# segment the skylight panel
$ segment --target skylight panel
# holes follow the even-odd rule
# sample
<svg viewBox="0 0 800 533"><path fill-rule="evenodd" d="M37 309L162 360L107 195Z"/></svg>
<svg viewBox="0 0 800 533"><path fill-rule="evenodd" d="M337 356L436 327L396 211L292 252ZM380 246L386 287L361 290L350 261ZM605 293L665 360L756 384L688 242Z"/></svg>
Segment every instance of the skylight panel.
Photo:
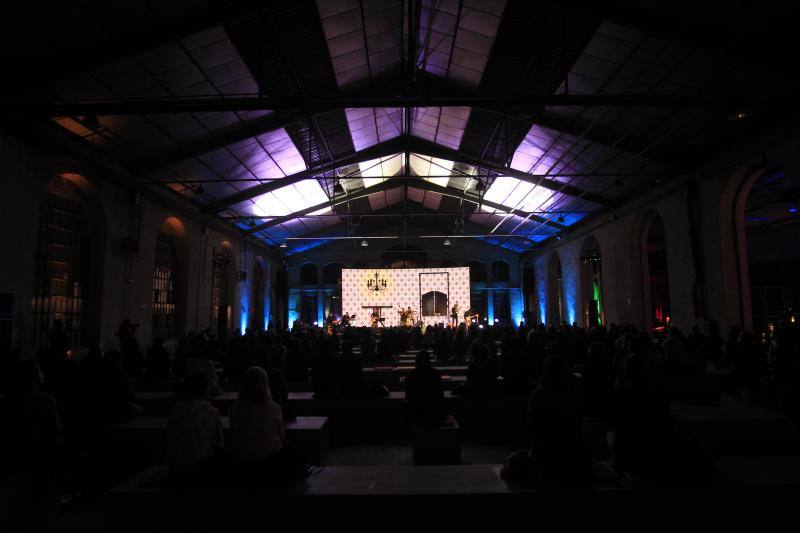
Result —
<svg viewBox="0 0 800 533"><path fill-rule="evenodd" d="M316 179L308 179L278 189L255 198L252 210L254 215L261 217L284 216L328 201L328 197Z"/></svg>
<svg viewBox="0 0 800 533"><path fill-rule="evenodd" d="M452 161L415 154L411 154L410 159L410 164L412 172L419 176L440 176L438 177L426 177L424 180L443 187L447 187L455 163Z"/></svg>
<svg viewBox="0 0 800 533"><path fill-rule="evenodd" d="M365 188L373 186L384 181L386 177L390 177L399 173L402 166L402 154L395 155L359 163L360 172Z"/></svg>
<svg viewBox="0 0 800 533"><path fill-rule="evenodd" d="M547 211L558 199L559 195L548 189L508 176L501 176L496 178L483 197L487 200L502 205L510 209L516 209L527 212L536 211ZM496 212L490 208L483 208L487 212Z"/></svg>

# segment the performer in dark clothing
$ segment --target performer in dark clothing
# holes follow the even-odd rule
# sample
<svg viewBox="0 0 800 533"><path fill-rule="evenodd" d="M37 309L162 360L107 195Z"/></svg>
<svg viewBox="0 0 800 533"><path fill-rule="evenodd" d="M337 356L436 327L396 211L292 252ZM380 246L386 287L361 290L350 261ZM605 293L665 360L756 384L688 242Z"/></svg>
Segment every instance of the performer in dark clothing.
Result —
<svg viewBox="0 0 800 533"><path fill-rule="evenodd" d="M450 322L453 327L455 327L458 325L459 317L459 306L457 302L451 309Z"/></svg>

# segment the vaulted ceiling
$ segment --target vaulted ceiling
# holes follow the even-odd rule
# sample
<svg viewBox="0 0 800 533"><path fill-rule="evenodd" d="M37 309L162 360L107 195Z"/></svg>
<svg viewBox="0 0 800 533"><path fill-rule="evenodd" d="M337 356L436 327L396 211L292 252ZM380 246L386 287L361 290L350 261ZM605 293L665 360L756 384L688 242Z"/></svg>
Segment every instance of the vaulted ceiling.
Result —
<svg viewBox="0 0 800 533"><path fill-rule="evenodd" d="M117 173L136 188L164 190L206 214L289 254L326 243L326 237L359 236L366 218L387 225L413 216L439 230L448 228L516 251L525 251L670 180L682 180L720 150L787 119L785 104L796 105L798 50L778 18L769 13L718 10L685 2L585 2L442 0L288 0L280 2L169 1L121 0L115 3L67 0L56 3L36 1L0 6L0 47L6 76L1 107L4 127L29 139L45 130L56 136L55 148L78 145L83 163Z"/></svg>

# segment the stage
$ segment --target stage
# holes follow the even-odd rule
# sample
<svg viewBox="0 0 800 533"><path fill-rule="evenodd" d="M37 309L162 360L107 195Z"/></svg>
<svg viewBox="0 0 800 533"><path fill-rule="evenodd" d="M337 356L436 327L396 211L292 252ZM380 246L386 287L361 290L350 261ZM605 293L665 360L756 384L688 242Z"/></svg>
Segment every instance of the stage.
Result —
<svg viewBox="0 0 800 533"><path fill-rule="evenodd" d="M383 319L382 324L387 327L402 326L400 311L412 310L414 324L421 322L426 325L450 323L450 316L454 306L458 305L458 323L464 320L463 312L470 309L470 283L468 267L441 268L349 269L342 269L342 313L357 317L350 322L354 326L373 326L371 316L376 308Z"/></svg>

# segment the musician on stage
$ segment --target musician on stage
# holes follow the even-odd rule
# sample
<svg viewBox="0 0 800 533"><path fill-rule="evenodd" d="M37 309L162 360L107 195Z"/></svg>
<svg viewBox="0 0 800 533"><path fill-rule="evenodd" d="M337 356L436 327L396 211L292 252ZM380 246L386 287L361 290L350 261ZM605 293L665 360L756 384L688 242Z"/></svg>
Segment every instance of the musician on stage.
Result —
<svg viewBox="0 0 800 533"><path fill-rule="evenodd" d="M410 327L413 326L414 320L413 322L414 314L414 313L411 307L409 306L406 311L405 318L405 325Z"/></svg>
<svg viewBox="0 0 800 533"><path fill-rule="evenodd" d="M350 323L351 319L350 315L346 313L342 316L341 323L342 327L347 327L351 325Z"/></svg>
<svg viewBox="0 0 800 533"><path fill-rule="evenodd" d="M459 306L457 302L452 308L450 318L451 318L450 322L452 326L457 326L459 321Z"/></svg>

